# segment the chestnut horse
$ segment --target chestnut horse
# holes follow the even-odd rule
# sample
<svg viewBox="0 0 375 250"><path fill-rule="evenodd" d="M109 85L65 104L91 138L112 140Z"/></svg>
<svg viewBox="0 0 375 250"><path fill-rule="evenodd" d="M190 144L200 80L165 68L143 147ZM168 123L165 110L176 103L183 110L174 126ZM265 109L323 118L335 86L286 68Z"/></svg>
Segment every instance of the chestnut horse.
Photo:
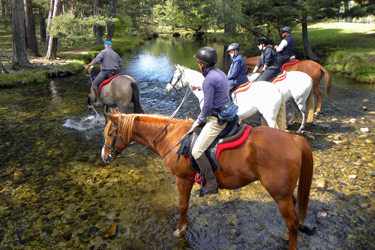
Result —
<svg viewBox="0 0 375 250"><path fill-rule="evenodd" d="M221 169L215 172L220 189L238 189L258 179L275 201L285 221L289 234L289 249L296 249L299 223L303 224L307 211L313 171L313 158L310 146L304 138L298 135L293 135L280 130L264 126L253 128L244 143L236 148L224 150L219 157L219 162ZM193 123L192 119L184 120L174 119L170 122L170 117L158 115L142 114L120 114L113 111L113 115L107 113L109 121L104 130L104 144L102 148L101 156L104 162L108 163L113 160L133 141L138 142L164 158L164 163L167 169L176 179L179 195L179 225L173 236L180 237L185 233L189 201L192 188L194 183L195 172L184 157L177 161L177 153L178 147L172 148L185 134ZM298 180L297 200L293 194ZM298 200L298 215L295 207Z"/></svg>
<svg viewBox="0 0 375 250"><path fill-rule="evenodd" d="M305 73L309 75L313 80L313 87L314 93L317 98L318 102L316 110L315 115L321 114L321 107L323 95L319 89L319 84L322 78L324 72L325 92L327 97L331 100L331 89L332 85L330 73L322 66L318 63L314 61L310 60L303 60L293 65L285 66L284 71L300 71ZM245 58L245 62L247 67L247 72L248 72L255 67L260 57L261 56L255 57Z"/></svg>

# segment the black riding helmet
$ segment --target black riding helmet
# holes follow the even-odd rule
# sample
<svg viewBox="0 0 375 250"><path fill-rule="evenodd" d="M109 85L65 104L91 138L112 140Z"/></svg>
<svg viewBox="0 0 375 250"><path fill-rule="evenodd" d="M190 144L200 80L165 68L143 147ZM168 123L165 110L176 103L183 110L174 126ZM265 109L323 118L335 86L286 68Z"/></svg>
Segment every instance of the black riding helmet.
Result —
<svg viewBox="0 0 375 250"><path fill-rule="evenodd" d="M238 43L233 43L229 45L227 49L227 51L236 50L238 50L239 52L240 48L240 47Z"/></svg>
<svg viewBox="0 0 375 250"><path fill-rule="evenodd" d="M281 30L281 34L285 32L289 33L290 34L291 33L291 29L288 27L283 27Z"/></svg>
<svg viewBox="0 0 375 250"><path fill-rule="evenodd" d="M268 39L264 37L260 37L257 41L256 43L257 45L262 44L268 45Z"/></svg>
<svg viewBox="0 0 375 250"><path fill-rule="evenodd" d="M203 47L199 49L194 56L194 57L205 64L205 66L208 66L216 64L217 60L217 54L215 50L213 48L209 47Z"/></svg>

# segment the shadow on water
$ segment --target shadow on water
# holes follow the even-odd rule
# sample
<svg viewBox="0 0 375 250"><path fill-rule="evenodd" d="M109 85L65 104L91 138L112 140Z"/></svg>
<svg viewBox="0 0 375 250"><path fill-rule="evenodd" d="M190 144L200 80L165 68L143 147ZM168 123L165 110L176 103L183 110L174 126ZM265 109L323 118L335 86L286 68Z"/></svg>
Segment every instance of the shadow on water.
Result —
<svg viewBox="0 0 375 250"><path fill-rule="evenodd" d="M184 238L176 239L171 235L178 225L178 194L174 177L168 173L161 158L148 150L129 158L119 159L110 164L104 164L100 156L103 139L102 135L105 124L102 109L87 111L86 95L90 90L84 75L53 80L37 86L0 90L0 249L228 249L286 249L288 244L280 239L285 223L275 203L258 181L238 190L221 190L218 195L202 199L192 194L188 215L188 230ZM375 112L373 85L364 85L333 75L332 102L323 97L323 115L319 116L316 125L308 125L305 137L309 140L314 156L314 180L306 222L306 226L317 228L313 236L299 231L298 244L299 249L374 249L375 190L374 177L374 132L364 135L358 132L363 127L369 127L371 132L375 130L375 121L362 107ZM182 39L163 39L149 42L143 47L124 57L123 73L134 76L141 87L142 104L146 113L157 113L169 115L177 108L184 95L165 95L165 86L174 72L174 64L178 63L197 70L196 62L192 55L203 45ZM199 114L198 100L191 95L179 112L176 118L195 117ZM105 239L101 234L114 222L119 227L113 238ZM124 155L138 152L143 147L136 145L127 149ZM219 53L219 58L224 57L223 45L212 44ZM250 125L259 126L259 117L249 119ZM327 181L323 189L315 186L318 180ZM229 66L220 62L217 66L226 72ZM293 134L299 125L300 118L290 129ZM322 93L325 87L321 84Z"/></svg>

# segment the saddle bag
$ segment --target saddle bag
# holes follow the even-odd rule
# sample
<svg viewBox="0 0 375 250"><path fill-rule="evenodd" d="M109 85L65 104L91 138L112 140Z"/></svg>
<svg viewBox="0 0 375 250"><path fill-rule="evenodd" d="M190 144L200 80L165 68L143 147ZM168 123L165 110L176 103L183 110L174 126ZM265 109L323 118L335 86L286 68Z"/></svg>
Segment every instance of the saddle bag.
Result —
<svg viewBox="0 0 375 250"><path fill-rule="evenodd" d="M218 124L221 125L225 123L225 122L229 122L233 120L236 116L238 111L238 106L231 101L229 101L221 108L220 112L218 112L217 116L218 120Z"/></svg>

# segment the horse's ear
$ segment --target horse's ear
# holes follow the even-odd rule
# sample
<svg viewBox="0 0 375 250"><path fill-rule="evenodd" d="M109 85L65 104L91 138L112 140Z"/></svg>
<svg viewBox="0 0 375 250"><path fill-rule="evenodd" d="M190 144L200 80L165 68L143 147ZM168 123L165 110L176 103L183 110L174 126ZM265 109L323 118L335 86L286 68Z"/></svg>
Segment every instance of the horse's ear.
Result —
<svg viewBox="0 0 375 250"><path fill-rule="evenodd" d="M111 113L114 114L120 114L116 111L111 107L110 106Z"/></svg>
<svg viewBox="0 0 375 250"><path fill-rule="evenodd" d="M112 123L112 124L117 125L118 123L118 121L119 117L117 116L112 115L108 113L106 113L106 114L108 118Z"/></svg>

